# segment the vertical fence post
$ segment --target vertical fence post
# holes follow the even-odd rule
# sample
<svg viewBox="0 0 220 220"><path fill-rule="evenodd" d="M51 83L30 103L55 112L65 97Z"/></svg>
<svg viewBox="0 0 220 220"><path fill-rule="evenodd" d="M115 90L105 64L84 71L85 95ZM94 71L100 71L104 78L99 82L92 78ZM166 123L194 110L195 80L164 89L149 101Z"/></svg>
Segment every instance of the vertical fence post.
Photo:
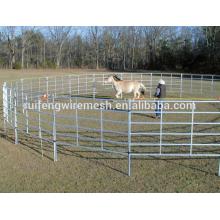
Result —
<svg viewBox="0 0 220 220"><path fill-rule="evenodd" d="M4 81L3 88L3 110L4 126L4 131L6 135L6 130L7 130L6 126L6 122L8 122L8 114L9 110L8 95L8 89L6 84Z"/></svg>
<svg viewBox="0 0 220 220"><path fill-rule="evenodd" d="M53 97L53 141L54 155L54 161L57 161L57 145L56 130L56 111L54 101L54 95Z"/></svg>
<svg viewBox="0 0 220 220"><path fill-rule="evenodd" d="M96 91L96 85L95 78L95 74L93 74L93 97L95 100L96 93L95 95Z"/></svg>
<svg viewBox="0 0 220 220"><path fill-rule="evenodd" d="M86 75L86 96L88 93L88 81L87 72Z"/></svg>
<svg viewBox="0 0 220 220"><path fill-rule="evenodd" d="M30 91L31 95L30 93L31 100L31 102L33 98L32 95L33 87L32 83L32 79L30 80L30 84L31 90L30 88L31 92Z"/></svg>
<svg viewBox="0 0 220 220"><path fill-rule="evenodd" d="M76 97L75 101L76 105L75 113L75 117L76 131L76 145L78 148L79 144L79 136L78 121L78 101Z"/></svg>
<svg viewBox="0 0 220 220"><path fill-rule="evenodd" d="M23 79L21 79L21 95L22 103L22 107L24 104L24 95L23 91L24 91ZM24 113L24 107L23 109L23 115Z"/></svg>
<svg viewBox="0 0 220 220"><path fill-rule="evenodd" d="M193 83L192 85L193 77L193 75L191 75L191 79L190 90L192 95L193 91L192 92L193 89L193 85L192 87Z"/></svg>
<svg viewBox="0 0 220 220"><path fill-rule="evenodd" d="M61 79L62 79L61 82L61 88L63 95L64 93L64 81L63 83L64 79L63 80L64 76L62 76Z"/></svg>
<svg viewBox="0 0 220 220"><path fill-rule="evenodd" d="M202 96L203 84L203 75L201 75L201 79L200 92Z"/></svg>
<svg viewBox="0 0 220 220"><path fill-rule="evenodd" d="M57 92L56 89L57 91L57 84L56 75L54 81L55 81L54 84L54 95L56 99Z"/></svg>
<svg viewBox="0 0 220 220"><path fill-rule="evenodd" d="M162 137L163 131L163 105L164 105L163 101L159 100L158 101L158 105L157 109L159 110L160 114L160 154L162 154L162 139L163 135Z"/></svg>
<svg viewBox="0 0 220 220"><path fill-rule="evenodd" d="M13 110L13 106L14 102L13 104L12 93L12 87L13 89L12 84L9 92L9 96L10 108L10 123L13 124L13 113L12 108Z"/></svg>
<svg viewBox="0 0 220 220"><path fill-rule="evenodd" d="M71 101L72 93L72 89L71 82L72 84L71 75L69 75L69 76L69 93L70 99Z"/></svg>
<svg viewBox="0 0 220 220"><path fill-rule="evenodd" d="M18 81L16 81L15 84L15 88L14 92L15 90L14 94L16 91L16 101L18 105L19 101L18 103L19 100L18 93L19 89L18 86Z"/></svg>
<svg viewBox="0 0 220 220"><path fill-rule="evenodd" d="M149 75L151 76L150 81L150 99L152 96L152 73Z"/></svg>
<svg viewBox="0 0 220 220"><path fill-rule="evenodd" d="M26 132L28 135L29 131L29 121L28 108L29 108L27 96L26 94L25 99L26 106L24 107L26 107L25 112L26 126Z"/></svg>
<svg viewBox="0 0 220 220"><path fill-rule="evenodd" d="M173 74L171 72L170 79L170 89L172 93L173 83L173 75L172 77Z"/></svg>
<svg viewBox="0 0 220 220"><path fill-rule="evenodd" d="M18 127L17 122L17 98L16 89L14 92L14 125L15 139L15 144L18 144L18 128L17 125Z"/></svg>
<svg viewBox="0 0 220 220"><path fill-rule="evenodd" d="M6 115L4 111L3 113L3 119L4 129L4 133L6 137L7 129L7 124ZM4 105L3 108L5 109ZM4 102L4 101L3 100L3 102Z"/></svg>
<svg viewBox="0 0 220 220"><path fill-rule="evenodd" d="M105 77L104 76L104 72L102 75L102 85L104 85ZM105 87L104 86L104 88L105 88Z"/></svg>
<svg viewBox="0 0 220 220"><path fill-rule="evenodd" d="M41 152L42 158L44 154L43 153L42 140L42 136L41 123L41 101L39 96L38 101L38 134L40 142L41 148Z"/></svg>
<svg viewBox="0 0 220 220"><path fill-rule="evenodd" d="M48 77L46 77L46 92L47 98L48 96ZM48 102L48 98L47 99L47 104Z"/></svg>
<svg viewBox="0 0 220 220"><path fill-rule="evenodd" d="M104 146L103 145L103 109L101 106L100 111L100 130L101 128L100 133L101 146L101 150L103 150Z"/></svg>
<svg viewBox="0 0 220 220"><path fill-rule="evenodd" d="M39 78L38 81L38 95L42 94L41 93L41 86L40 79L42 78Z"/></svg>
<svg viewBox="0 0 220 220"><path fill-rule="evenodd" d="M183 82L183 74L181 73L180 86L180 98L182 98L182 88L183 84L182 86Z"/></svg>
<svg viewBox="0 0 220 220"><path fill-rule="evenodd" d="M190 151L190 156L192 154L193 146L193 139L194 125L194 112L195 102L192 102L193 106L192 104L191 120L191 136Z"/></svg>
<svg viewBox="0 0 220 220"><path fill-rule="evenodd" d="M123 75L124 74L120 73L120 76L123 81Z"/></svg>
<svg viewBox="0 0 220 220"><path fill-rule="evenodd" d="M212 75L211 86L211 87L212 93L211 91L213 97L214 95L214 75Z"/></svg>
<svg viewBox="0 0 220 220"><path fill-rule="evenodd" d="M79 76L78 74L77 81L77 86L78 96L80 94L79 83L80 85L79 80Z"/></svg>
<svg viewBox="0 0 220 220"><path fill-rule="evenodd" d="M131 110L132 112L131 105L131 101L129 98L128 103L128 176L132 175L131 174Z"/></svg>
<svg viewBox="0 0 220 220"><path fill-rule="evenodd" d="M7 135L7 122L5 117L4 115L3 122L3 126L5 138Z"/></svg>

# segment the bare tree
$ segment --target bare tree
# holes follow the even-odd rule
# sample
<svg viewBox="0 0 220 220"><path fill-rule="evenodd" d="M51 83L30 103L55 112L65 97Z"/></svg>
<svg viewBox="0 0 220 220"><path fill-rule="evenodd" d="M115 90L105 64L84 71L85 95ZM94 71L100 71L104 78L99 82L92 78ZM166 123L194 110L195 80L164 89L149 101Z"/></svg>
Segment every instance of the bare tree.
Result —
<svg viewBox="0 0 220 220"><path fill-rule="evenodd" d="M116 48L118 51L120 58L120 69L121 67L124 71L125 70L127 66L126 66L128 54L128 28L126 27L119 27L113 31L117 34L115 35L116 43Z"/></svg>
<svg viewBox="0 0 220 220"><path fill-rule="evenodd" d="M112 68L112 64L113 64L112 60L114 55L114 45L113 32L112 27L105 27L103 31L103 37L104 51L104 55L103 60L105 64L105 67L110 68Z"/></svg>
<svg viewBox="0 0 220 220"><path fill-rule="evenodd" d="M138 36L139 34L138 35L139 28L134 26L133 26L131 27L130 28L131 44L131 51L132 49L131 56L131 69L134 69L135 53L135 50Z"/></svg>
<svg viewBox="0 0 220 220"><path fill-rule="evenodd" d="M62 52L63 46L69 35L71 31L71 27L58 26L56 27L49 27L49 32L52 39L54 41L56 53L56 67L59 69L62 56Z"/></svg>
<svg viewBox="0 0 220 220"><path fill-rule="evenodd" d="M90 32L92 35L93 42L95 50L96 62L96 69L99 69L99 61L100 45L100 36L102 32L102 31L101 27L94 26L96 27L91 27L90 30Z"/></svg>
<svg viewBox="0 0 220 220"><path fill-rule="evenodd" d="M163 36L164 32L168 31L167 30L167 27L154 26L150 26L148 27L144 27L145 41L146 39L146 45L148 49L147 51L149 59L148 61L150 66L153 67L155 67L157 58L157 53L159 45L159 43Z"/></svg>
<svg viewBox="0 0 220 220"><path fill-rule="evenodd" d="M24 66L24 57L26 49L30 46L31 42L32 34L33 36L34 27L32 27L22 26L21 28L20 26L21 36L21 67L23 70Z"/></svg>
<svg viewBox="0 0 220 220"><path fill-rule="evenodd" d="M12 26L7 26L9 27L5 27L4 32L6 39L7 37L7 42L9 53L9 65L12 70L15 66L15 58L16 42L16 27Z"/></svg>
<svg viewBox="0 0 220 220"><path fill-rule="evenodd" d="M212 27L208 26L210 27L204 27L205 36L206 42L206 46L208 50L208 52L209 64L214 65L214 64L216 60L216 36L218 31L219 33L220 29L220 28L215 26L210 26Z"/></svg>

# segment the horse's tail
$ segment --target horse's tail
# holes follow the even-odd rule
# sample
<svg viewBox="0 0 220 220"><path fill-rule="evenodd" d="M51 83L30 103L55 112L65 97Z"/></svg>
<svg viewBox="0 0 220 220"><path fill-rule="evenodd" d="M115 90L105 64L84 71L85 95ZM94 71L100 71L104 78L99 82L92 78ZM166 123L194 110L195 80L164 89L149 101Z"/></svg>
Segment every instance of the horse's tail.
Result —
<svg viewBox="0 0 220 220"><path fill-rule="evenodd" d="M147 91L145 86L141 83L140 84L141 93L143 96L146 92Z"/></svg>

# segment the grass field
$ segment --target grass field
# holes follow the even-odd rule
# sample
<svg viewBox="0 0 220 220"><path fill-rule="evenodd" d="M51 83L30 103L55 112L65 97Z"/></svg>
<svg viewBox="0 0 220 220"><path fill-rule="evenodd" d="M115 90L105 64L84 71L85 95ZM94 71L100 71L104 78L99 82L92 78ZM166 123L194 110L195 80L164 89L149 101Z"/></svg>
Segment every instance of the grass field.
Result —
<svg viewBox="0 0 220 220"><path fill-rule="evenodd" d="M4 137L2 121L1 119L0 160L0 192L220 192L220 177L217 177L218 163L218 159L185 159L181 158L159 159L150 157L143 159L132 159L132 177L126 176L127 168L127 158L120 157L110 154L95 152L86 152L78 148L64 147L66 148L59 148L58 157L58 162L54 163L52 158L53 153L51 144L43 143L45 156L41 157L41 150L39 141L29 137L20 135L18 145L14 145L13 140L13 131L9 129L7 141ZM43 76L83 72L83 71L58 70L44 71L28 70L30 71L10 71L0 70L0 76L1 86L4 81L26 77ZM202 142L212 140L211 137L205 136L197 139ZM141 141L158 141L152 137L145 138L140 136ZM94 132L84 131L83 135L91 136L99 135ZM189 129L185 127L173 128L174 130L183 131ZM144 120L154 121L154 118L144 116ZM117 115L115 119L123 120L122 115ZM206 109L216 109L216 107L209 105ZM135 116L137 120L143 120L143 117ZM187 120L184 118L177 118L176 121ZM91 142L87 144L94 147L95 143ZM96 126L93 124L85 124L85 126ZM60 121L60 123L68 123L68 121ZM150 130L158 130L156 126ZM106 113L106 117L112 117ZM203 128L201 129L210 129L209 127ZM147 129L138 127L137 129ZM170 131L170 127L165 128ZM173 143L178 143L178 139ZM217 131L220 131L218 126ZM208 118L211 120L215 118ZM117 129L124 129L120 127Z"/></svg>

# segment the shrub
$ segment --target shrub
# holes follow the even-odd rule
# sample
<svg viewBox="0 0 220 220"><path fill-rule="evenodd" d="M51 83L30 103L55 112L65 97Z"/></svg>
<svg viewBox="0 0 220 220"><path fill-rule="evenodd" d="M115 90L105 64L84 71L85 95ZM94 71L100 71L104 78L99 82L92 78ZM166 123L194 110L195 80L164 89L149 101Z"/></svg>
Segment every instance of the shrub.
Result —
<svg viewBox="0 0 220 220"><path fill-rule="evenodd" d="M47 59L46 62L46 67L48 68L55 69L56 68L56 64L52 61Z"/></svg>
<svg viewBox="0 0 220 220"><path fill-rule="evenodd" d="M21 64L19 63L15 63L13 67L13 69L18 69L16 70L21 69Z"/></svg>

